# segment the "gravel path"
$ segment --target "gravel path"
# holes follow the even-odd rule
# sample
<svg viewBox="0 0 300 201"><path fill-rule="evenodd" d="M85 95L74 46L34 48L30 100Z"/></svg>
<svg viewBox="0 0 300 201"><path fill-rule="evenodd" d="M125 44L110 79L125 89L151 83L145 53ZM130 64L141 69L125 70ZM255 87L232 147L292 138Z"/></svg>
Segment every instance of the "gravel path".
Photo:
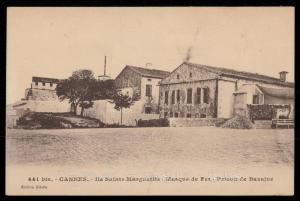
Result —
<svg viewBox="0 0 300 201"><path fill-rule="evenodd" d="M96 165L102 166L111 165L120 165L126 163L144 165L158 164L169 165L178 165L187 164L200 165L210 163L237 167L250 166L275 166L280 165L289 166L293 166L294 150L293 130L290 129L266 130L259 129L255 130L239 130L202 127L198 128L139 128L87 129L43 130L7 130L7 164L47 165L55 166L66 165L83 166Z"/></svg>

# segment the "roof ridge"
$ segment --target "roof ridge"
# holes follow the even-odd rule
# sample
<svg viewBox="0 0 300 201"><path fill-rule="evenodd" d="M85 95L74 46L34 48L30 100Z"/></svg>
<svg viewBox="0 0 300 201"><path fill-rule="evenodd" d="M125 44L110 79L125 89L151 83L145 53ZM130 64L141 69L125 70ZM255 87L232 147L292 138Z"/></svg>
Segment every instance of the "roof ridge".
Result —
<svg viewBox="0 0 300 201"><path fill-rule="evenodd" d="M129 67L138 68L146 70L153 70L165 72L169 73L169 71L162 70L154 68L149 69L151 68L149 68L137 66L127 65Z"/></svg>
<svg viewBox="0 0 300 201"><path fill-rule="evenodd" d="M260 76L265 78L266 79L272 79L274 81L279 81L281 82L279 78L277 78L267 75L256 73L251 72L247 71L235 70L236 69L222 67L212 66L200 64L189 62L183 62L188 65L193 65L197 67L203 67L209 70L211 70L219 72L219 74L234 74L231 72L222 72L222 70L225 71L233 71L233 72L246 74ZM293 82L282 82L285 83L293 84ZM238 76L242 76L244 75L240 75ZM244 76L246 76L245 74ZM257 79L259 79L258 77Z"/></svg>

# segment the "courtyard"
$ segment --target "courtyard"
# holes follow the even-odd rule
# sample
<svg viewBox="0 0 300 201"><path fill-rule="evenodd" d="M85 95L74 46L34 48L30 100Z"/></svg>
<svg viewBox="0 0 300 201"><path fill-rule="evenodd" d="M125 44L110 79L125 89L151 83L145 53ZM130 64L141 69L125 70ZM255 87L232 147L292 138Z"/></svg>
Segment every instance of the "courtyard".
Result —
<svg viewBox="0 0 300 201"><path fill-rule="evenodd" d="M294 129L254 129L248 130L226 129L211 127L166 127L164 128L116 128L31 130L11 129L7 130L6 145L6 172L8 193L35 194L79 195L86 194L92 195L141 194L179 194L218 195L233 194L238 195L293 194L294 138ZM33 184L27 178L31 176L57 178L56 182L43 182L39 183L47 186L48 190L19 190L19 184L29 185ZM68 182L69 178L80 177L93 180L89 182ZM160 182L138 182L143 177L151 177L160 178ZM192 183L185 178L197 177L203 179L203 182ZM248 182L242 183L235 180L241 177L249 178ZM123 182L119 180L129 177L131 182ZM106 178L108 182L99 182L99 178Z"/></svg>
<svg viewBox="0 0 300 201"><path fill-rule="evenodd" d="M189 128L116 128L94 129L64 129L42 130L15 130L11 129L7 130L7 164L52 165L63 165L86 166L93 164L105 166L108 165L117 165L126 162L148 165L155 163L164 164L171 164L194 163L203 164L216 163L221 165L248 166L246 165L257 166L261 165L266 166L282 165L293 166L294 150L294 137L292 129L280 129L272 130L256 129L248 130L226 129L207 127L193 127Z"/></svg>

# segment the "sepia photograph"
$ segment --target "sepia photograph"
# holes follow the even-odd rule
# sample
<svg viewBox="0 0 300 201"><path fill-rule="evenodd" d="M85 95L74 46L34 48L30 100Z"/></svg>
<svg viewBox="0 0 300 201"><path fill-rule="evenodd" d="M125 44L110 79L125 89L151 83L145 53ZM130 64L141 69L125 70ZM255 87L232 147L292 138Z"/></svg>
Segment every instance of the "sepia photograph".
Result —
<svg viewBox="0 0 300 201"><path fill-rule="evenodd" d="M5 177L6 195L294 195L294 142L295 86L294 71L295 43L295 7L7 7L6 97L6 166Z"/></svg>

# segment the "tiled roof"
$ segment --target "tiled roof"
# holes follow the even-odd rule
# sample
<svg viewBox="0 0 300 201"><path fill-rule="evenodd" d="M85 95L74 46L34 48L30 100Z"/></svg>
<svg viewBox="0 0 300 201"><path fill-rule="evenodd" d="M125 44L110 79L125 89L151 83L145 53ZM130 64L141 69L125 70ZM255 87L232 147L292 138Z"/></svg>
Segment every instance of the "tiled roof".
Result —
<svg viewBox="0 0 300 201"><path fill-rule="evenodd" d="M38 77L33 76L32 78L32 82L39 82L54 83L58 83L59 81L59 79L52 78Z"/></svg>
<svg viewBox="0 0 300 201"><path fill-rule="evenodd" d="M154 69L143 68L141 67L131 66L127 65L127 67L142 75L142 76L149 77L158 78L162 78L160 79L167 77L170 73L171 72L165 71Z"/></svg>
<svg viewBox="0 0 300 201"><path fill-rule="evenodd" d="M227 68L220 67L216 67L198 64L188 62L184 62L184 64L201 68L218 74L222 76L229 77L231 77L245 79L257 81L259 81L271 84L275 84L283 86L294 87L294 83L288 82L284 82L277 78L272 77L255 73L252 73L243 71L239 71Z"/></svg>

